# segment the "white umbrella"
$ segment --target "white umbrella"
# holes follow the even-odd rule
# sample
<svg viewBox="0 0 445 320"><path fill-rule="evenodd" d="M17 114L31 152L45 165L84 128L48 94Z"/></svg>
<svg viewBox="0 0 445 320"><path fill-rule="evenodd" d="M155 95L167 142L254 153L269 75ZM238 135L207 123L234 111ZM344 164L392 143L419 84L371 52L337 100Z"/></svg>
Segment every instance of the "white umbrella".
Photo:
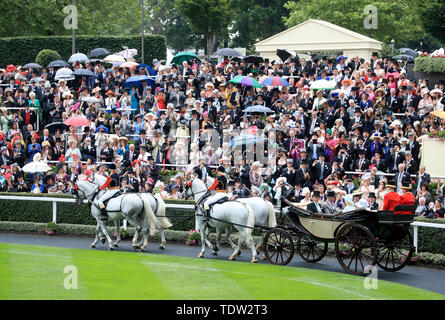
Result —
<svg viewBox="0 0 445 320"><path fill-rule="evenodd" d="M122 56L115 54L111 54L113 55L109 55L103 59L104 61L109 63L118 62L126 62L126 61Z"/></svg>
<svg viewBox="0 0 445 320"><path fill-rule="evenodd" d="M85 97L81 99L83 100L81 101L95 103L99 103L100 101L100 100L94 97Z"/></svg>
<svg viewBox="0 0 445 320"><path fill-rule="evenodd" d="M167 48L166 57L166 61L165 65L168 66L170 65L172 60L173 60L174 56L170 50L168 49Z"/></svg>
<svg viewBox="0 0 445 320"><path fill-rule="evenodd" d="M137 49L130 49L127 47L123 47L125 50L122 51L117 53L116 54L123 57L123 58L128 59L132 58L138 54L138 53Z"/></svg>
<svg viewBox="0 0 445 320"><path fill-rule="evenodd" d="M52 170L52 168L48 166L45 162L37 161L33 162L31 162L25 165L22 169L24 172L29 173L34 173L47 172Z"/></svg>
<svg viewBox="0 0 445 320"><path fill-rule="evenodd" d="M316 80L318 81L315 81L311 84L310 89L333 89L336 87L337 83L336 81L320 80Z"/></svg>
<svg viewBox="0 0 445 320"><path fill-rule="evenodd" d="M62 68L57 71L55 76L55 80L71 80L75 78L71 69L67 68Z"/></svg>
<svg viewBox="0 0 445 320"><path fill-rule="evenodd" d="M71 56L68 61L69 63L82 62L80 63L89 61L89 59L85 54L81 53L76 53Z"/></svg>

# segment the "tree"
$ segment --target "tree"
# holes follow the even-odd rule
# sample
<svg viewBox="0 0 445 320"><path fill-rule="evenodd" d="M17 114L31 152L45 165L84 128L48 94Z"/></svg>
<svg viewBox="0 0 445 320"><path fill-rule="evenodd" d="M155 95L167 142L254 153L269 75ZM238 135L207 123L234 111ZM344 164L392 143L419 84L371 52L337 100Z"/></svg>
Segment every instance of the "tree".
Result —
<svg viewBox="0 0 445 320"><path fill-rule="evenodd" d="M417 11L412 9L416 0L376 0L371 3L377 10L377 29L371 29L365 28L364 22L369 13L364 12L365 7L368 3L358 0L350 0L346 3L342 0L299 0L298 2L292 1L288 2L285 6L290 12L289 17L284 19L287 27L291 27L310 19L317 19L324 20L378 40L389 43L393 38L396 42L408 40L416 34L418 34L423 31L419 26L419 17Z"/></svg>
<svg viewBox="0 0 445 320"><path fill-rule="evenodd" d="M235 12L232 6L232 0L175 0L175 7L185 18L192 30L205 36L206 40L206 51L208 59L218 43L218 36L227 33L227 29Z"/></svg>
<svg viewBox="0 0 445 320"><path fill-rule="evenodd" d="M445 47L445 2L442 0L431 0L429 1L423 1L420 3L418 8L420 16L421 23L426 32L427 32L439 41Z"/></svg>
<svg viewBox="0 0 445 320"><path fill-rule="evenodd" d="M231 31L235 35L232 39L232 45L235 47L242 47L251 48L257 39L263 40L286 29L285 22L278 17L284 17L288 15L288 12L284 5L288 0L234 0L234 6L236 10L233 27Z"/></svg>
<svg viewBox="0 0 445 320"><path fill-rule="evenodd" d="M48 49L44 49L40 51L36 57L35 61L39 64L44 67L47 67L50 62L57 60L62 60L62 58L60 54L56 51Z"/></svg>

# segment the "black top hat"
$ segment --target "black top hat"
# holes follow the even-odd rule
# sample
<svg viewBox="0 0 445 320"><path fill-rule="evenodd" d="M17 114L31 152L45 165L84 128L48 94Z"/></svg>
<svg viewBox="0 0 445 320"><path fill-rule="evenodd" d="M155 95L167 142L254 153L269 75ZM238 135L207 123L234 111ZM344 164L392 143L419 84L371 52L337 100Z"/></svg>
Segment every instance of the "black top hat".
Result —
<svg viewBox="0 0 445 320"><path fill-rule="evenodd" d="M148 156L147 160L150 161L150 160L154 160L154 159L151 155L149 156Z"/></svg>
<svg viewBox="0 0 445 320"><path fill-rule="evenodd" d="M116 170L116 165L113 163L108 166L110 170Z"/></svg>
<svg viewBox="0 0 445 320"><path fill-rule="evenodd" d="M351 87L351 91L358 91L358 88L356 87Z"/></svg>
<svg viewBox="0 0 445 320"><path fill-rule="evenodd" d="M378 58L378 53L376 52L372 52L372 56L377 56Z"/></svg>
<svg viewBox="0 0 445 320"><path fill-rule="evenodd" d="M219 166L217 170L219 172L220 172L224 173L225 171L224 167L223 166Z"/></svg>
<svg viewBox="0 0 445 320"><path fill-rule="evenodd" d="M159 114L159 116L165 115L166 114L165 111L160 111Z"/></svg>
<svg viewBox="0 0 445 320"><path fill-rule="evenodd" d="M376 196L375 192L370 192L368 196L368 198L376 198Z"/></svg>
<svg viewBox="0 0 445 320"><path fill-rule="evenodd" d="M91 127L87 126L83 128L85 129L82 131L86 132L90 132L90 128Z"/></svg>
<svg viewBox="0 0 445 320"><path fill-rule="evenodd" d="M134 172L132 168L130 168L127 170L127 174L134 174Z"/></svg>
<svg viewBox="0 0 445 320"><path fill-rule="evenodd" d="M60 137L56 137L55 143L56 142L62 142L61 138Z"/></svg>
<svg viewBox="0 0 445 320"><path fill-rule="evenodd" d="M141 129L140 132L140 134L146 134L146 130L145 129Z"/></svg>
<svg viewBox="0 0 445 320"><path fill-rule="evenodd" d="M336 197L336 195L334 191L333 190L329 190L327 193L327 197Z"/></svg>
<svg viewBox="0 0 445 320"><path fill-rule="evenodd" d="M354 109L354 113L358 113L357 112L361 113L361 108L359 107L355 107Z"/></svg>
<svg viewBox="0 0 445 320"><path fill-rule="evenodd" d="M320 197L321 195L320 196L320 191L316 190L314 190L313 193L313 197Z"/></svg>
<svg viewBox="0 0 445 320"><path fill-rule="evenodd" d="M192 110L191 114L194 115L198 115L200 114L196 111L198 110Z"/></svg>

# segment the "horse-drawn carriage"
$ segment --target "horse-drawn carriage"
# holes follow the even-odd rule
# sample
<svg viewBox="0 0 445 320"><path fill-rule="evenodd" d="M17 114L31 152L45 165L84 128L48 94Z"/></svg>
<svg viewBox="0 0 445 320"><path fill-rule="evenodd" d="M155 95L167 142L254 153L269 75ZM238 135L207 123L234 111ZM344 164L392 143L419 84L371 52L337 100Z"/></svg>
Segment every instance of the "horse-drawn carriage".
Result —
<svg viewBox="0 0 445 320"><path fill-rule="evenodd" d="M405 214L396 214L392 211L373 211L362 209L350 212L332 215L323 213L316 214L295 206L284 198L283 202L289 206L283 209L283 217L280 225L268 231L264 239L263 247L266 258L271 264L285 265L292 261L295 251L306 261L312 263L318 262L327 254L329 242L334 242L336 258L342 267L349 273L359 275L369 272L368 266L372 266L376 264L381 268L387 271L397 271L403 268L410 260L414 251L413 241L409 229L414 217L415 206L399 206L395 208L395 212L401 212Z"/></svg>

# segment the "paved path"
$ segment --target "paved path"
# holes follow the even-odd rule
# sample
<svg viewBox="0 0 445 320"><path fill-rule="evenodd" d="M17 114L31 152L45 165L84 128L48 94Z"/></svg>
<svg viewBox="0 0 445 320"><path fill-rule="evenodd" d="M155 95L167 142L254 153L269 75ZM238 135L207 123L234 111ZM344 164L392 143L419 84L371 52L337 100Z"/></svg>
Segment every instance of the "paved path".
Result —
<svg viewBox="0 0 445 320"><path fill-rule="evenodd" d="M445 295L445 271L427 268L411 266L408 266L400 271L392 273L384 271L379 269L378 278L384 280L408 285L436 292ZM89 246L93 240L93 238L66 237L62 236L52 237L41 235L36 235L9 233L0 233L0 243L5 243L28 244L80 249L93 250L108 250L108 245L99 243L97 249L90 249ZM166 254L175 256L196 257L200 250L198 247L190 247L179 244L167 243L167 247L164 251L159 249L159 243L150 242L148 248L147 254L153 253L158 254ZM326 257L318 263L312 264L303 261L300 257L296 256L288 266L301 267L336 272L345 272L338 263L336 258ZM211 251L207 248L206 255L206 259L222 259L227 260L232 251L226 248L222 248L218 256L211 255ZM130 241L123 241L116 250L121 251L132 251L132 246ZM243 254L237 259L239 261L249 262L251 258L250 252L244 249ZM267 263L267 262L259 260L259 263Z"/></svg>

